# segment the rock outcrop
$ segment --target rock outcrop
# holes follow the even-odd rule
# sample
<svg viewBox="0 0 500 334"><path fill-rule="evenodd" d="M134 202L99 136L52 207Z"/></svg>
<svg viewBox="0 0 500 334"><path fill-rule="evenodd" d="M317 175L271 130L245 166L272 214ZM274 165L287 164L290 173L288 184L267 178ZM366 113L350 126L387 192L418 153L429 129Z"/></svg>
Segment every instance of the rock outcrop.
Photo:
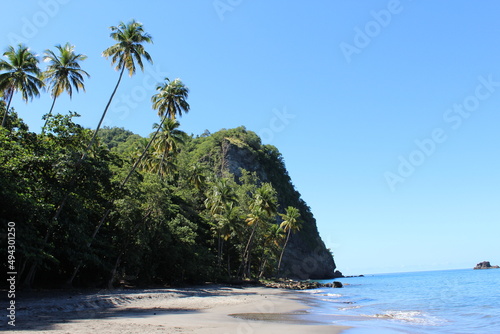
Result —
<svg viewBox="0 0 500 334"><path fill-rule="evenodd" d="M479 263L472 269L496 269L500 268L498 265L492 267L489 261L484 261Z"/></svg>
<svg viewBox="0 0 500 334"><path fill-rule="evenodd" d="M302 281L284 280L280 280L282 281L266 282L261 283L267 287L272 288L276 288L294 290L305 290L323 288L342 288L343 284L338 281L334 281L331 283L322 283L311 281Z"/></svg>
<svg viewBox="0 0 500 334"><path fill-rule="evenodd" d="M242 127L231 130L233 135L225 137L221 144L222 162L221 169L227 169L238 178L242 175L241 169L256 173L262 182L270 182L277 191L279 204L282 209L291 206L298 208L303 222L301 230L292 235L283 258L280 276L302 280L311 279L323 279L334 278L336 266L331 253L326 247L318 232L315 218L311 212L309 206L302 200L301 196L292 183L285 166L283 158L275 146L267 145L262 145L259 138L252 132ZM257 139L251 141L243 139L250 136ZM235 132L240 132L242 136L234 136Z"/></svg>

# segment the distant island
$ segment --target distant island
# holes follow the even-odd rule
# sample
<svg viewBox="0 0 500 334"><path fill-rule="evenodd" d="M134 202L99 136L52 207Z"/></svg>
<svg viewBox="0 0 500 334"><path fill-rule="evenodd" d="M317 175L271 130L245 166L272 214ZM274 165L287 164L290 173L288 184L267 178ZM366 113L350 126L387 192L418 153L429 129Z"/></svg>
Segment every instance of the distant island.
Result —
<svg viewBox="0 0 500 334"><path fill-rule="evenodd" d="M497 264L496 266L491 266L490 262L488 261L484 261L479 263L473 268L474 270L479 269L496 269L500 268Z"/></svg>

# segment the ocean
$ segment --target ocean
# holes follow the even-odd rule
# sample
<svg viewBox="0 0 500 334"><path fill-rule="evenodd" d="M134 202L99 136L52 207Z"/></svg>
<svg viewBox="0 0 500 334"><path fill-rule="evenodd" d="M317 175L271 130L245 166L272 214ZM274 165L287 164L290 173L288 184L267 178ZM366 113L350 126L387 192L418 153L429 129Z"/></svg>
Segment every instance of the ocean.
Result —
<svg viewBox="0 0 500 334"><path fill-rule="evenodd" d="M463 270L453 270L367 275L363 277L344 278L336 279L344 284L344 288L338 289L326 288L301 292L313 315L322 321L334 324L354 326L345 334L361 334L374 333L378 334L413 333L481 334L500 333L500 269L479 270L465 269ZM332 280L319 281L326 284Z"/></svg>

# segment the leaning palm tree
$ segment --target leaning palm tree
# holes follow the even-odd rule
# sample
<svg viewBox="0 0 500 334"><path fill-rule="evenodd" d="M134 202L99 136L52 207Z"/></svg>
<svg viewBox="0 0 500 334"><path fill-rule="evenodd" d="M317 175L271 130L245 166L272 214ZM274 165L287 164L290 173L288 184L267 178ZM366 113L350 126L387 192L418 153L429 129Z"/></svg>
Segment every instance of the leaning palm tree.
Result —
<svg viewBox="0 0 500 334"><path fill-rule="evenodd" d="M223 253L223 244L225 240L228 240L231 234L231 224L234 219L234 213L238 211L235 205L237 204L237 196L228 178L221 178L214 182L208 191L204 203L208 211L213 218L212 229L216 234L218 242L218 268L221 268Z"/></svg>
<svg viewBox="0 0 500 334"><path fill-rule="evenodd" d="M281 252L278 264L277 270L279 274L282 258L289 240L291 233L295 233L295 232L300 230L301 226L300 217L300 213L298 209L294 207L288 206L284 214L279 214L283 220L280 227L283 231L287 233L286 241Z"/></svg>
<svg viewBox="0 0 500 334"><path fill-rule="evenodd" d="M168 117L174 119L177 114L182 115L182 112L188 113L190 107L186 100L188 96L189 90L182 82L179 78L171 81L166 77L166 83L156 87L158 93L152 97L153 109L158 110L158 113L162 118L157 130L144 149L143 153L141 155L136 161L127 175L120 185L120 188L123 188L148 152L151 145L155 140L163 124ZM112 209L108 208L97 225L87 245L89 249L92 243L104 222L108 216ZM73 280L80 269L82 263L80 262L76 267L67 283L71 285ZM164 110L162 113L159 109Z"/></svg>
<svg viewBox="0 0 500 334"><path fill-rule="evenodd" d="M249 226L253 226L250 235L243 253L242 264L240 267L240 273L243 268L243 275L246 277L250 277L250 259L254 238L258 227L262 225L275 216L278 204L275 190L270 183L264 183L255 193L249 208L251 211L247 216L246 221Z"/></svg>
<svg viewBox="0 0 500 334"><path fill-rule="evenodd" d="M93 144L115 94L121 81L126 68L130 77L134 75L136 71L136 63L142 71L144 68L142 58L152 63L152 59L148 52L144 49L143 43L152 43L152 38L149 34L145 32L142 23L133 20L126 24L122 22L117 26L109 27L113 31L110 35L117 43L103 51L102 55L107 58L111 57L112 65L116 65L115 69L120 72L118 81L111 95L92 138L88 146L89 149Z"/></svg>
<svg viewBox="0 0 500 334"><path fill-rule="evenodd" d="M4 128L7 114L11 104L13 96L16 91L22 93L22 99L26 102L40 95L40 89L45 85L41 79L41 71L38 66L39 61L33 52L32 53L26 45L20 44L16 49L10 45L4 55L8 60L0 60L0 71L6 71L0 75L0 89L3 93L3 98L8 101L1 124Z"/></svg>
<svg viewBox="0 0 500 334"><path fill-rule="evenodd" d="M49 64L46 70L43 74L43 77L46 82L51 88L51 94L53 98L53 101L50 109L48 115L51 115L57 99L65 90L72 99L73 87L77 92L81 89L85 91L84 82L84 76L90 77L90 75L85 71L81 69L79 62L85 60L88 56L81 54L76 54L74 51L75 47L67 42L64 46L58 45L55 47L59 52L58 56L54 51L48 49L45 52L44 61L49 62ZM42 128L42 133L44 133L49 118L47 118Z"/></svg>

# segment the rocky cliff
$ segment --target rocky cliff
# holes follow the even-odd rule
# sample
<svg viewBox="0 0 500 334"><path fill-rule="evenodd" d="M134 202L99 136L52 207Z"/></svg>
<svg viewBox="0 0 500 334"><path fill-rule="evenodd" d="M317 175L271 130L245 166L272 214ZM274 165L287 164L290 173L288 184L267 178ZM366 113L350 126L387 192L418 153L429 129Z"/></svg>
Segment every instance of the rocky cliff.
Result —
<svg viewBox="0 0 500 334"><path fill-rule="evenodd" d="M220 141L221 153L221 169L226 169L238 178L241 174L242 169L256 173L262 182L270 182L277 191L279 204L282 213L287 206L293 206L299 209L303 223L301 230L291 236L290 241L283 258L281 275L296 279L332 278L336 267L331 252L327 249L318 232L315 218L307 205L302 199L300 194L294 187L286 169L283 158L275 146L267 145L262 145L259 138L252 132L242 127L237 129L233 129L233 133L222 137Z"/></svg>

